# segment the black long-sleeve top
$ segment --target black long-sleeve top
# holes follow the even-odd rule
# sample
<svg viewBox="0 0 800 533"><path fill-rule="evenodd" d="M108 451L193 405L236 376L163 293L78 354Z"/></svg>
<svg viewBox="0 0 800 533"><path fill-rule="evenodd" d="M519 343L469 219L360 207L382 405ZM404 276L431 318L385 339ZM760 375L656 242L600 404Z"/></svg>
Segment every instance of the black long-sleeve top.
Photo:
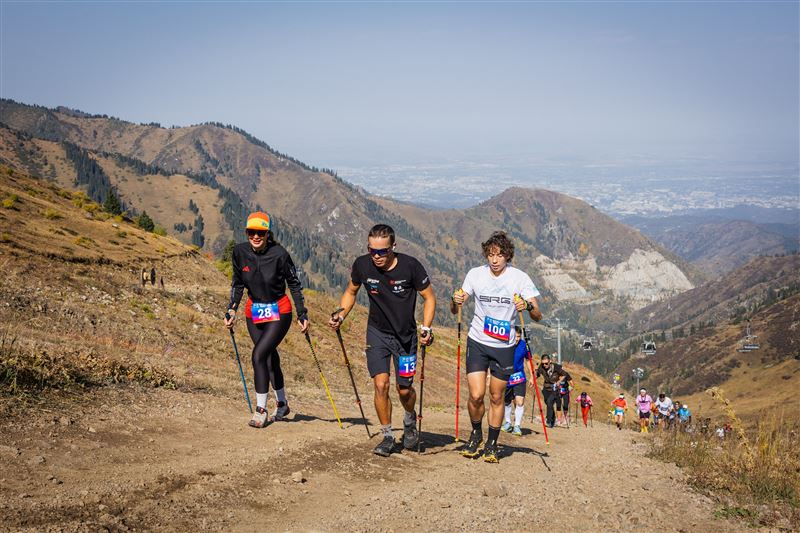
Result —
<svg viewBox="0 0 800 533"><path fill-rule="evenodd" d="M295 267L289 253L280 244L270 243L264 251L255 252L247 241L236 245L233 250L232 262L233 272L229 308L237 310L245 288L247 288L249 297L253 302L267 303L279 300L285 293L288 285L298 318L307 314L302 291L302 286Z"/></svg>

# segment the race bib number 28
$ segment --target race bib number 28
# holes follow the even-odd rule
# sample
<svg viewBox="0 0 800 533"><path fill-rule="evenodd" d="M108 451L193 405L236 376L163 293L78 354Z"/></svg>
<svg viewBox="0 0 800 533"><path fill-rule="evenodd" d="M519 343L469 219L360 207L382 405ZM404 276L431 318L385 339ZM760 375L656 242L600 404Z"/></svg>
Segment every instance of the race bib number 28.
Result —
<svg viewBox="0 0 800 533"><path fill-rule="evenodd" d="M277 302L267 303L257 303L253 302L251 310L252 314L252 320L254 324L277 321L280 319L280 315Z"/></svg>
<svg viewBox="0 0 800 533"><path fill-rule="evenodd" d="M416 354L412 354L410 355L400 355L398 359L398 363L399 369L398 373L400 377L408 378L414 376L416 372Z"/></svg>
<svg viewBox="0 0 800 533"><path fill-rule="evenodd" d="M509 342L511 327L510 322L496 319L486 316L484 323L484 333L491 337L499 340Z"/></svg>

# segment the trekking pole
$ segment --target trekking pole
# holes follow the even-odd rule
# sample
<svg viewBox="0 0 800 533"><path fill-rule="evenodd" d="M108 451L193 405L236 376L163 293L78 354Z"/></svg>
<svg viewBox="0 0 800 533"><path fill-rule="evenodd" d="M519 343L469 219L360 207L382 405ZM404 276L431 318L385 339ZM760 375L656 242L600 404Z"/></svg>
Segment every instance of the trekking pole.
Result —
<svg viewBox="0 0 800 533"><path fill-rule="evenodd" d="M523 336L526 344L526 349L529 360L532 376L533 387L535 392L537 401L539 408L546 444L549 445L549 439L546 426L544 412L543 414L542 407L541 398L536 379L535 370L533 364L533 358L531 354L530 345L524 322L524 318L522 313L518 313Z"/></svg>
<svg viewBox="0 0 800 533"><path fill-rule="evenodd" d="M457 307L457 361L456 384L455 415L455 442L459 442L459 421L460 399L460 379L461 357L461 340L462 318L462 306L460 303Z"/></svg>
<svg viewBox="0 0 800 533"><path fill-rule="evenodd" d="M236 360L240 374L246 399L251 414L253 411L247 388L246 382L241 363L236 343L233 328L229 329L229 330L233 345L235 354ZM230 320L231 316L227 311L224 318Z"/></svg>
<svg viewBox="0 0 800 533"><path fill-rule="evenodd" d="M339 425L340 429L343 429L342 423L337 410L321 368L321 366L318 360L309 335L308 330L305 333L305 338L309 346L314 360L318 369L321 379L337 420Z"/></svg>
<svg viewBox="0 0 800 533"><path fill-rule="evenodd" d="M421 345L421 361L420 384L419 406L417 419L418 421L418 435L417 452L421 453L421 438L423 403L425 368L426 345Z"/></svg>
<svg viewBox="0 0 800 533"><path fill-rule="evenodd" d="M356 399L356 403L358 404L365 428L370 439L372 436L369 430L367 420L365 416L360 398L358 393L351 366L346 351L342 335L340 329L337 327L336 332L342 351L344 361L348 371L354 391ZM333 317L343 310L343 308L339 308L330 315Z"/></svg>

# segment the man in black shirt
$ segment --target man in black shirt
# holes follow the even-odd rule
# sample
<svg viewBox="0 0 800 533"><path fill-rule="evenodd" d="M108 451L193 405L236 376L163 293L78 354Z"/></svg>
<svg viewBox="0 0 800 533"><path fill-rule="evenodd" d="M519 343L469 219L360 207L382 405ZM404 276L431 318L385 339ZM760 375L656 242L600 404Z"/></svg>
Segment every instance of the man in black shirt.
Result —
<svg viewBox="0 0 800 533"><path fill-rule="evenodd" d="M395 252L395 232L389 225L379 224L371 229L368 236L368 254L358 257L353 264L350 281L340 300L341 312L330 320L329 325L337 330L354 305L361 285L366 286L370 304L366 340L367 365L374 384L374 404L382 427L383 439L373 451L378 455L389 456L395 446L391 423L392 406L389 399L390 379L390 363L394 366L399 398L405 410L403 444L406 449L415 448L419 437L416 428L416 393L412 385L416 370L417 334L414 314L417 291L424 300L420 342L427 346L433 341L431 325L434 316L436 300L427 273L418 260L408 255Z"/></svg>
<svg viewBox="0 0 800 533"><path fill-rule="evenodd" d="M546 420L548 427L553 428L555 424L555 412L554 405L560 398L558 391L559 386L563 383L567 375L560 365L552 363L549 355L545 354L541 358L541 363L536 370L536 379L540 376L544 377L544 382L542 390L547 409Z"/></svg>

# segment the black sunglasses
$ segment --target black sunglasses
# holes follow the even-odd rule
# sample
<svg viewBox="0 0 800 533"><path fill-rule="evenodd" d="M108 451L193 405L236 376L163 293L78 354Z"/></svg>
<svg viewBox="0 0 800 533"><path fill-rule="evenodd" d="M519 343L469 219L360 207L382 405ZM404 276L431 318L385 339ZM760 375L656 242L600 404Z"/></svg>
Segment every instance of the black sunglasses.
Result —
<svg viewBox="0 0 800 533"><path fill-rule="evenodd" d="M246 232L249 237L255 236L259 236L263 237L267 234L267 230L257 230L250 229L246 230Z"/></svg>
<svg viewBox="0 0 800 533"><path fill-rule="evenodd" d="M373 248L368 246L367 249L370 255L376 255L380 257L382 257L388 255L392 250L392 248L383 248L379 249Z"/></svg>

